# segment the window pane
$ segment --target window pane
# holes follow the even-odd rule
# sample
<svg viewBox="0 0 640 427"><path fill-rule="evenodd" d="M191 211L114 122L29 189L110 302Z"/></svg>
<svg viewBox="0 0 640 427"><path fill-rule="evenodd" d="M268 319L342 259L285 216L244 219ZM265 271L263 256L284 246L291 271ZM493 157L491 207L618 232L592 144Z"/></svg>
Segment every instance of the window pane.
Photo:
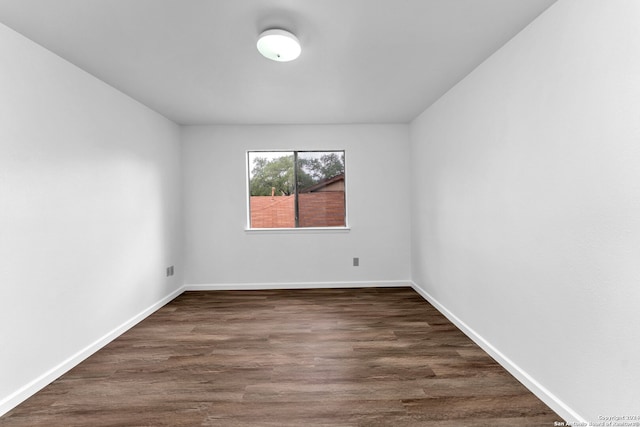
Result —
<svg viewBox="0 0 640 427"><path fill-rule="evenodd" d="M250 152L248 157L250 174L250 214L251 228L292 228L296 226L295 222L294 165L294 152Z"/></svg>
<svg viewBox="0 0 640 427"><path fill-rule="evenodd" d="M345 164L343 151L317 151L312 152L297 152L297 163L298 223L298 227L321 227L346 226L345 213Z"/></svg>
<svg viewBox="0 0 640 427"><path fill-rule="evenodd" d="M344 151L307 151L303 152L293 151L256 151L248 153L250 228L346 227L345 176L345 168Z"/></svg>

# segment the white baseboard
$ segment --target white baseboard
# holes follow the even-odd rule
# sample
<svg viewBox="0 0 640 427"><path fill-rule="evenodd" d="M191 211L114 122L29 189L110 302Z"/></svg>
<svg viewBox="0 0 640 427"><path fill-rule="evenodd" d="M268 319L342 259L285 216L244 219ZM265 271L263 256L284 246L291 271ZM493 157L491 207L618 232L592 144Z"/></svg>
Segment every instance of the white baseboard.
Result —
<svg viewBox="0 0 640 427"><path fill-rule="evenodd" d="M394 280L392 281L355 281L349 282L345 281L335 282L302 282L280 283L241 283L219 284L187 284L183 287L185 291L199 291L222 290L261 290L284 289L302 289L325 288L352 288L375 287L412 287L412 282L409 280Z"/></svg>
<svg viewBox="0 0 640 427"><path fill-rule="evenodd" d="M176 290L125 322L92 343L83 349L74 354L56 366L36 378L8 396L0 400L0 417L8 412L74 367L138 323L185 291L183 286Z"/></svg>
<svg viewBox="0 0 640 427"><path fill-rule="evenodd" d="M414 282L412 282L413 289L417 292L463 332L525 386L541 400L551 408L567 422L576 423L587 425L586 420L547 389L534 378L521 368L483 337L453 313L426 291Z"/></svg>

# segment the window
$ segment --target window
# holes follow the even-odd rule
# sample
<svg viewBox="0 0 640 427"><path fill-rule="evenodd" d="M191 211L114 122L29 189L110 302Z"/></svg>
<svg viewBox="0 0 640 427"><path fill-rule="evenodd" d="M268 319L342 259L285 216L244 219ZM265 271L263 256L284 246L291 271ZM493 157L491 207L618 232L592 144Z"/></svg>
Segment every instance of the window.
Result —
<svg viewBox="0 0 640 427"><path fill-rule="evenodd" d="M345 170L345 151L250 151L247 158L249 174L249 220L251 229L273 228L346 227Z"/></svg>

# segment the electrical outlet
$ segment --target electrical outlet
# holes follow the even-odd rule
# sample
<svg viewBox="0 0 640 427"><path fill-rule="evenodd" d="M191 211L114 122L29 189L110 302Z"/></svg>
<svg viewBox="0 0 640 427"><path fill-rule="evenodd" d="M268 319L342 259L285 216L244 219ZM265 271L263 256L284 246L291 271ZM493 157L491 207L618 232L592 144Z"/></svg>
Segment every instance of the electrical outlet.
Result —
<svg viewBox="0 0 640 427"><path fill-rule="evenodd" d="M166 275L167 277L175 275L174 274L174 266L170 266L166 268Z"/></svg>
<svg viewBox="0 0 640 427"><path fill-rule="evenodd" d="M353 266L355 267L359 266L359 259L358 257L354 257L353 260Z"/></svg>

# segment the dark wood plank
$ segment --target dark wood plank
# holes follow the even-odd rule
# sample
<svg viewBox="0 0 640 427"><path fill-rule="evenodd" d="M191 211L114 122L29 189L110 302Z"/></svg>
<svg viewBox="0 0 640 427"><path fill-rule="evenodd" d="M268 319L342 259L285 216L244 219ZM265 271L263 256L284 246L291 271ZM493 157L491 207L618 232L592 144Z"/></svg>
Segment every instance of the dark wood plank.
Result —
<svg viewBox="0 0 640 427"><path fill-rule="evenodd" d="M201 426L385 426L549 426L561 419L410 288L367 288L296 290L186 292L0 419L1 426Z"/></svg>

